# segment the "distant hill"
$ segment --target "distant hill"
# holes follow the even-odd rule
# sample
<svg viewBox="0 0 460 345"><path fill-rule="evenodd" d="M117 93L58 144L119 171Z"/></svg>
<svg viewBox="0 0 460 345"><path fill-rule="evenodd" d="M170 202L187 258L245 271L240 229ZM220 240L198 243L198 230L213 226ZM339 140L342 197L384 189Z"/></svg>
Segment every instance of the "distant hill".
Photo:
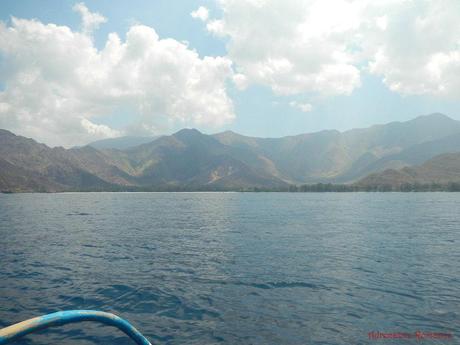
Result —
<svg viewBox="0 0 460 345"><path fill-rule="evenodd" d="M387 169L399 169L408 166L420 164L431 158L443 153L454 153L460 151L460 134L456 134L445 137L410 146L397 153L385 155L377 160L373 155L366 156L354 163L352 169L341 177L340 181L349 181L364 176L373 172L383 171Z"/></svg>
<svg viewBox="0 0 460 345"><path fill-rule="evenodd" d="M460 122L441 114L434 114L419 117L405 122L397 122L342 132L331 130L279 138L257 138L245 136L229 131L208 136L195 129L184 129L172 135L155 138L119 138L73 149L53 148L0 129L0 190L24 191L101 190L243 190L260 189L280 190L292 185L323 183L379 183L409 181L414 169L420 169L416 179L428 180L438 174L441 181L455 177L433 167L431 176L417 166L428 160L427 165L440 154L460 152ZM131 146L136 140L143 143L139 145Z"/></svg>
<svg viewBox="0 0 460 345"><path fill-rule="evenodd" d="M439 155L432 158L420 165L411 167L406 167L398 170L392 169L388 169L382 172L377 173L373 173L357 182L356 185L361 186L374 186L372 187L384 186L399 187L405 184L435 184L460 183L460 152L458 153L451 153Z"/></svg>
<svg viewBox="0 0 460 345"><path fill-rule="evenodd" d="M123 137L105 139L93 142L86 145L98 149L113 149L124 150L150 142L158 138L158 136L150 137L123 136Z"/></svg>
<svg viewBox="0 0 460 345"><path fill-rule="evenodd" d="M106 156L96 149L89 147L67 150L61 147L51 148L43 144L38 143L31 139L25 138L4 130L0 130L0 159L2 163L0 171L0 190L37 191L79 190L83 189L96 190L104 190L115 184L130 184L125 178L129 177L111 162L110 157ZM17 183L22 180L27 181L31 180L35 183Z"/></svg>

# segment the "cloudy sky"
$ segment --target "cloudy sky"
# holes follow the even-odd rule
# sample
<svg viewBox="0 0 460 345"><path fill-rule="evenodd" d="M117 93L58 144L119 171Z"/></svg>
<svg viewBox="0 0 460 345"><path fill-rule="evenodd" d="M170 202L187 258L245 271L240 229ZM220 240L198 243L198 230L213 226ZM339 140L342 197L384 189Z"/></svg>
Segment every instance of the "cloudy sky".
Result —
<svg viewBox="0 0 460 345"><path fill-rule="evenodd" d="M409 119L422 114L442 112L460 120L460 0L200 0L138 0L124 1L1 0L0 8L0 127L51 145L73 146L104 138L125 135L144 135L167 134L184 127L195 127L209 134L230 129L246 135L274 137L328 129L346 129Z"/></svg>

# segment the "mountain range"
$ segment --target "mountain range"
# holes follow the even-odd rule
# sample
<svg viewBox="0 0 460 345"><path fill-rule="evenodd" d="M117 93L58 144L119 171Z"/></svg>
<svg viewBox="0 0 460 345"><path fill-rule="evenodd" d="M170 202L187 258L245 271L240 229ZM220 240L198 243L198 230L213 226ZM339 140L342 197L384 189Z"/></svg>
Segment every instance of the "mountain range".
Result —
<svg viewBox="0 0 460 345"><path fill-rule="evenodd" d="M328 130L279 138L260 138L245 136L229 131L211 135L204 134L195 129L183 129L172 135L149 138L125 137L101 141L70 149L59 147L52 148L28 138L18 136L6 130L0 130L0 190L17 192L36 191L45 192L91 190L251 190L256 188L282 190L291 185L323 183L364 185L409 183L460 182L460 122L441 114L424 115L405 122L396 122L343 132Z"/></svg>

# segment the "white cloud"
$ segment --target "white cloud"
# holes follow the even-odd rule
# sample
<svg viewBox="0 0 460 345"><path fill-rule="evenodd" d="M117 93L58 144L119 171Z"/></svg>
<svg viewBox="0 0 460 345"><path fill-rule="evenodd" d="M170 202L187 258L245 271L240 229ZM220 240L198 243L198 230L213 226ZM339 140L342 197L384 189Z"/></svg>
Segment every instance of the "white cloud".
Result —
<svg viewBox="0 0 460 345"><path fill-rule="evenodd" d="M226 34L224 30L224 22L221 20L210 20L212 21L208 21L208 23L206 25L207 30L213 34L218 37L224 37Z"/></svg>
<svg viewBox="0 0 460 345"><path fill-rule="evenodd" d="M191 16L196 19L199 19L205 22L206 21L208 20L209 15L209 11L206 7L202 6L201 5L198 9L192 12L191 11Z"/></svg>
<svg viewBox="0 0 460 345"><path fill-rule="evenodd" d="M90 134L98 135L106 138L110 138L117 137L122 135L122 132L113 129L105 125L100 125L96 124L85 118L81 118L81 124L84 129Z"/></svg>
<svg viewBox="0 0 460 345"><path fill-rule="evenodd" d="M100 14L90 12L82 2L73 7L82 16L81 33L68 27L31 20L12 18L10 25L0 22L0 82L4 87L0 92L0 126L51 144L73 145L104 137L114 136L133 129L145 131L160 131L180 126L220 126L234 120L233 104L226 91L226 83L230 80L242 91L252 83L268 86L278 95L314 94L325 95L349 94L361 84L361 74L368 73L381 77L388 88L398 93L456 98L460 97L460 29L458 24L460 5L458 0L421 1L405 0L288 0L280 1L258 0L217 0L222 12L222 18L209 18L209 11L202 6L190 15L205 22L208 31L227 40L228 57L201 57L185 43L159 37L153 28L136 24L131 26L123 40L116 33L110 34L102 50L93 45L92 33L107 19ZM134 117L131 123L121 130L104 125L103 117L112 113L121 108ZM291 105L301 110L297 104Z"/></svg>
<svg viewBox="0 0 460 345"><path fill-rule="evenodd" d="M98 13L93 13L89 11L89 10L83 2L74 5L73 10L81 15L82 19L82 26L83 32L87 34L91 34L94 30L98 29L101 24L108 22L106 18Z"/></svg>
<svg viewBox="0 0 460 345"><path fill-rule="evenodd" d="M390 89L401 94L427 94L455 98L460 96L460 29L459 21L460 4L458 0L421 1L405 0L310 0L306 1L290 0L279 1L259 0L217 0L223 14L221 18L212 18L207 21L207 30L217 36L228 39L227 49L238 74L246 76L246 82L269 86L276 94L287 95L313 92L320 95L349 94L360 85L361 75L366 72L379 76Z"/></svg>
<svg viewBox="0 0 460 345"><path fill-rule="evenodd" d="M369 60L369 71L376 75L382 76L385 84L392 90L401 94L414 95L422 95L427 94L444 97L455 98L460 97L460 28L458 24L460 11L460 2L453 0L440 0L438 1L407 1L392 9L391 14L387 16L386 29L372 36L372 40L368 40L367 48L372 54Z"/></svg>
<svg viewBox="0 0 460 345"><path fill-rule="evenodd" d="M323 94L349 94L360 85L360 72L353 62L353 55L345 41L359 23L358 18L361 8L358 4L344 0L325 1L321 0L311 1L286 0L281 1L247 0L219 0L223 14L222 18L209 20L207 30L218 36L229 37L228 50L229 57L235 62L238 73L245 76L248 82L270 86L276 94L286 95L310 92L317 92Z"/></svg>
<svg viewBox="0 0 460 345"><path fill-rule="evenodd" d="M6 86L0 93L0 128L6 128L23 135L30 136L49 144L70 146L84 143L91 140L123 134L124 130L117 130L101 123L101 117L109 115L118 109L124 109L128 115L135 115L126 130L134 128L168 130L181 126L220 126L234 119L233 104L226 91L226 81L233 78L231 61L223 57L200 57L197 52L190 49L184 44L173 39L160 39L153 28L140 25L131 26L123 42L116 33L110 34L103 48L97 49L87 31L90 25L86 23L86 32L76 32L67 27L53 24L44 24L38 21L12 18L10 26L0 22L1 82Z"/></svg>
<svg viewBox="0 0 460 345"><path fill-rule="evenodd" d="M388 20L387 16L384 15L376 18L376 23L377 27L384 31L387 29L388 24Z"/></svg>
<svg viewBox="0 0 460 345"><path fill-rule="evenodd" d="M233 77L233 81L238 90L245 90L248 86L248 81L246 76L242 74L234 74Z"/></svg>
<svg viewBox="0 0 460 345"><path fill-rule="evenodd" d="M311 112L313 109L312 105L308 103L299 102L295 101L292 101L288 104L292 107L302 112L308 113L306 112Z"/></svg>

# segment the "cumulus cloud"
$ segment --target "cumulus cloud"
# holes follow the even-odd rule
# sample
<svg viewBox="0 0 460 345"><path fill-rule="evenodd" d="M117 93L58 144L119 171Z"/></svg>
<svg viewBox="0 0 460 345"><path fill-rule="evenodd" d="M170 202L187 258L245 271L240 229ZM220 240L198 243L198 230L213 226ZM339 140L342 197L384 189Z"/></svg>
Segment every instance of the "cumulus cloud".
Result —
<svg viewBox="0 0 460 345"><path fill-rule="evenodd" d="M458 21L460 2L456 0L422 1L400 0L310 0L306 1L290 0L279 1L257 0L218 0L222 13L222 18L209 18L206 25L207 30L218 37L225 37L228 41L228 54L235 64L238 73L246 77L246 82L269 86L276 94L289 95L313 92L322 95L349 94L361 84L361 75L366 72L379 76L390 89L401 94L427 94L450 97L458 97L460 92L460 28Z"/></svg>
<svg viewBox="0 0 460 345"><path fill-rule="evenodd" d="M288 0L280 1L258 0L217 0L223 16L210 19L208 10L203 5L190 15L202 21L209 32L227 41L227 57L201 57L184 42L160 38L153 28L141 25L132 25L122 40L117 33L110 34L102 48L95 47L91 33L108 20L100 14L91 12L82 2L72 8L81 15L81 30L75 31L68 27L31 20L12 18L9 24L0 22L0 126L51 144L75 145L100 138L120 135L128 131L162 131L180 125L220 126L234 120L233 104L226 91L229 80L241 91L253 84L268 86L278 95L347 95L360 86L362 74L369 73L379 77L394 92L410 95L430 95L453 98L460 97L460 29L458 17L460 2L456 0L425 1L401 0ZM102 119L117 109L122 109L134 119L123 129L110 128ZM303 111L309 110L308 103L293 103L289 105Z"/></svg>
<svg viewBox="0 0 460 345"><path fill-rule="evenodd" d="M105 125L97 124L96 124L85 118L81 118L81 124L82 126L87 132L88 133L92 135L96 135L108 138L110 138L119 136L123 133L121 132L113 129Z"/></svg>
<svg viewBox="0 0 460 345"><path fill-rule="evenodd" d="M312 105L308 103L299 102L295 101L292 101L288 104L292 107L302 112L306 112L305 113L312 111L313 109Z"/></svg>
<svg viewBox="0 0 460 345"><path fill-rule="evenodd" d="M101 24L108 22L106 18L98 13L91 13L84 3L78 3L74 5L73 10L81 15L82 21L82 28L84 33L91 34L94 30L98 29Z"/></svg>
<svg viewBox="0 0 460 345"><path fill-rule="evenodd" d="M334 0L332 5L329 1L318 0L305 2L295 0L275 1L253 0L220 0L218 4L222 7L223 18L209 20L207 30L219 37L226 37L230 40L227 47L229 56L236 64L239 74L244 75L249 82L269 86L278 95L288 95L309 92L317 92L323 94L349 94L360 85L360 72L353 62L353 56L345 42L347 35L351 34L355 28L360 7L344 0Z"/></svg>
<svg viewBox="0 0 460 345"><path fill-rule="evenodd" d="M422 95L427 94L444 97L455 98L460 96L460 27L458 23L460 8L460 2L453 0L442 0L438 1L407 1L393 8L390 14L386 16L384 29L374 34L366 44L368 49L372 54L369 60L369 71L374 74L383 77L383 81L391 90L402 94L413 95Z"/></svg>
<svg viewBox="0 0 460 345"><path fill-rule="evenodd" d="M0 128L7 128L20 134L33 137L49 144L70 146L101 138L117 136L124 133L100 122L103 117L111 114L117 109L125 109L127 116L135 114L136 120L126 128L158 129L168 130L176 126L219 126L234 120L233 104L226 91L226 80L232 80L233 73L230 60L224 57L201 57L185 44L172 39L160 39L153 28L141 25L133 25L128 31L124 41L115 33L110 34L103 48L98 50L88 32L102 22L100 18L79 8L83 13L83 32L72 31L69 27L43 23L39 21L12 18L10 26L0 22L1 83L5 86L0 92Z"/></svg>
<svg viewBox="0 0 460 345"><path fill-rule="evenodd" d="M234 74L233 77L233 81L238 90L245 90L248 86L248 80L246 76L242 74Z"/></svg>
<svg viewBox="0 0 460 345"><path fill-rule="evenodd" d="M198 9L192 12L191 11L191 16L196 19L199 19L203 21L207 21L209 16L209 11L206 7L202 6L201 5Z"/></svg>

